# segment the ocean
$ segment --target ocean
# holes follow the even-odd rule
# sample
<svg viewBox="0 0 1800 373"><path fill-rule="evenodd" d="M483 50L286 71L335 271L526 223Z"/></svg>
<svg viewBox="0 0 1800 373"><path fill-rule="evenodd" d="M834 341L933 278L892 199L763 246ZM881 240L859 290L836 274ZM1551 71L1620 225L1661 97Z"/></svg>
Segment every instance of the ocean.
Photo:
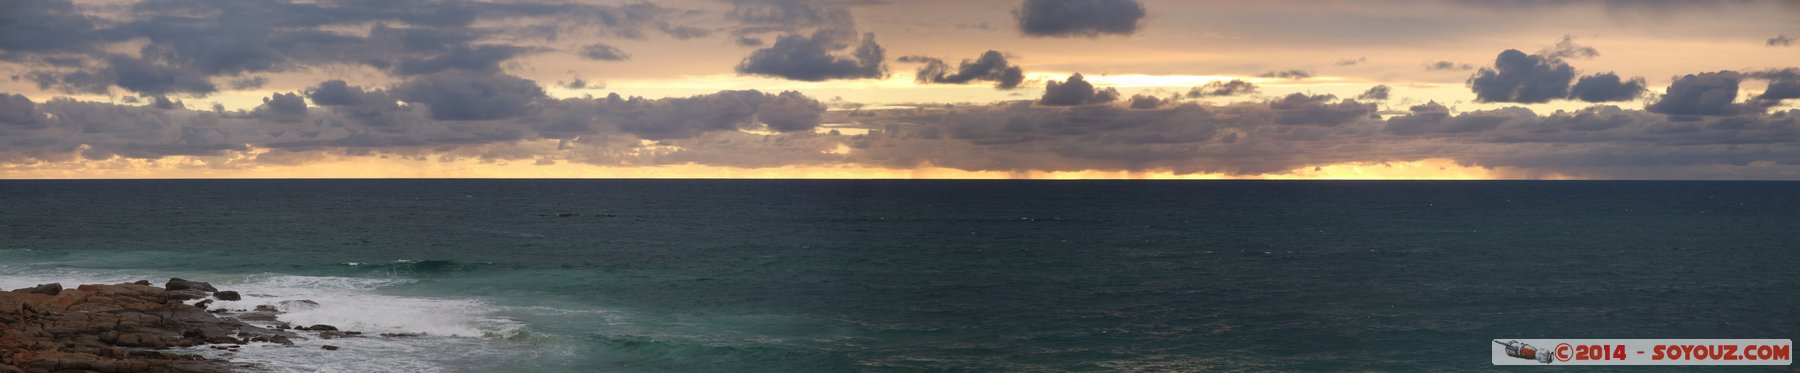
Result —
<svg viewBox="0 0 1800 373"><path fill-rule="evenodd" d="M1800 326L1800 182L1529 181L1064 181L736 180L149 180L145 181L0 181L0 288L187 278L246 294L231 309L308 298L321 307L282 315L288 321L376 333L425 333L421 336L331 339L341 350L259 344L234 354L198 348L192 352L258 364L270 371L714 371L719 372L1249 370L1488 370L1491 340L1526 338L1794 338Z"/></svg>

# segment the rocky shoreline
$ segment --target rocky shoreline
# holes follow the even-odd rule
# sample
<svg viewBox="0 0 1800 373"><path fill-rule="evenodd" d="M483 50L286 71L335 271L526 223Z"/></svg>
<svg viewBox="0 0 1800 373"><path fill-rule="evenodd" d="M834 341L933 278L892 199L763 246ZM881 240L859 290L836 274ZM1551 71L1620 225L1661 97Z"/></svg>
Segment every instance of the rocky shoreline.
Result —
<svg viewBox="0 0 1800 373"><path fill-rule="evenodd" d="M233 352L246 345L266 343L294 349L294 340L360 337L362 333L339 330L331 325L290 326L276 319L285 310L318 305L310 301L289 301L274 305L261 305L252 310L207 309L215 300L240 301L241 295L232 291L220 291L208 283L174 278L158 288L147 281L108 285L81 285L71 290L54 283L0 293L0 373L53 372L224 372L256 370L255 366L170 350L202 346ZM258 326L249 322L265 323L272 326ZM337 351L335 345L321 348Z"/></svg>

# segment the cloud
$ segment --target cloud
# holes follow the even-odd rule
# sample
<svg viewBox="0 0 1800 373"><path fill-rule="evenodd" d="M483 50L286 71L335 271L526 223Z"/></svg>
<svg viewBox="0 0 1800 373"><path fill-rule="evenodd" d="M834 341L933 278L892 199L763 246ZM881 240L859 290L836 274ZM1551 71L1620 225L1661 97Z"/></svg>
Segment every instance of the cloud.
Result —
<svg viewBox="0 0 1800 373"><path fill-rule="evenodd" d="M1800 98L1800 68L1786 68L1780 69L1754 72L1747 74L1752 77L1771 81L1764 92L1755 97L1755 105L1767 107L1777 105L1781 100Z"/></svg>
<svg viewBox="0 0 1800 373"><path fill-rule="evenodd" d="M555 99L535 92L521 78L458 71L418 76L389 87L367 88L326 81L299 95L281 92L253 111L184 110L166 98L168 109L57 99L35 104L21 96L0 95L0 159L0 163L65 162L75 159L194 157L206 167L241 167L335 155L379 155L416 159L473 158L497 162L518 161L640 166L682 164L739 167L842 165L903 168L925 166L981 171L1155 171L1257 174L1349 162L1374 163L1442 159L1524 175L1659 178L1759 177L1791 178L1800 173L1800 111L1743 110L1737 115L1684 118L1605 105L1546 114L1515 106L1459 113L1437 102L1422 103L1384 121L1374 103L1325 95L1292 94L1274 98L1230 103L1187 102L1176 105L1155 96L1137 95L1130 104L1053 106L1021 101L974 105L954 104L898 109L830 111L820 101L795 92L722 91L710 94L660 99L608 97ZM826 122L867 130L856 136L816 131ZM1661 101L1678 100L1697 85L1678 80ZM467 112L438 113L438 105L480 102ZM1784 69L1739 74L1750 79L1780 79ZM1059 90L1088 83L1073 77L1057 84ZM300 111L301 97L320 105ZM271 120L277 114L299 116L288 120ZM21 127L21 116L36 123ZM419 94L444 91L447 97Z"/></svg>
<svg viewBox="0 0 1800 373"><path fill-rule="evenodd" d="M792 91L773 95L751 90L741 91L722 91L718 93L681 98L649 100L635 97L627 100L614 99L603 102L599 107L604 110L600 121L614 123L619 130L640 138L658 140L691 138L718 131L734 131L751 128L752 124L760 122L777 132L809 132L820 124L825 107L821 102Z"/></svg>
<svg viewBox="0 0 1800 373"><path fill-rule="evenodd" d="M1749 112L1749 107L1735 103L1742 74L1732 71L1713 72L1685 75L1674 80L1661 97L1646 107L1646 111L1680 117L1734 115Z"/></svg>
<svg viewBox="0 0 1800 373"><path fill-rule="evenodd" d="M1184 95L1189 98L1232 96L1254 93L1258 91L1258 87L1253 83L1235 79L1230 81L1216 81L1210 82L1202 86L1192 88Z"/></svg>
<svg viewBox="0 0 1800 373"><path fill-rule="evenodd" d="M736 69L741 74L761 75L803 81L821 81L837 79L853 79L880 78L886 76L885 50L875 42L873 33L865 33L850 56L832 55L833 51L850 48L850 44L843 41L842 30L819 30L809 37L791 34L779 36L773 46L757 50L740 62Z"/></svg>
<svg viewBox="0 0 1800 373"><path fill-rule="evenodd" d="M580 55L585 58L592 60L607 61L619 61L630 60L630 55L621 50L609 45L596 43L587 46L582 49Z"/></svg>
<svg viewBox="0 0 1800 373"><path fill-rule="evenodd" d="M431 119L456 121L467 120L489 120L511 118L531 113L533 101L546 97L542 88L532 81L509 75L494 75L463 72L455 72L421 77L394 88L397 97L407 102L427 106Z"/></svg>
<svg viewBox="0 0 1800 373"><path fill-rule="evenodd" d="M1266 72L1258 75L1258 77L1269 78L1277 78L1297 80L1306 79L1313 76L1311 72L1295 69L1290 70L1283 70Z"/></svg>
<svg viewBox="0 0 1800 373"><path fill-rule="evenodd" d="M849 11L842 3L831 1L799 0L732 0L733 8L726 15L732 19L756 29L795 32L799 30L820 28L849 30L854 29L854 20Z"/></svg>
<svg viewBox="0 0 1800 373"><path fill-rule="evenodd" d="M1309 95L1301 93L1294 93L1268 103L1268 107L1275 113L1276 123L1287 125L1337 126L1364 118L1371 118L1377 110L1376 104L1366 104L1347 99L1332 103L1336 97L1332 95Z"/></svg>
<svg viewBox="0 0 1800 373"><path fill-rule="evenodd" d="M769 102L758 107L756 117L770 129L779 132L794 132L811 131L821 123L822 114L826 111L826 106L817 100L795 91L786 91L774 96Z"/></svg>
<svg viewBox="0 0 1800 373"><path fill-rule="evenodd" d="M0 124L27 126L36 124L42 119L35 109L35 104L28 98L22 95L0 93Z"/></svg>
<svg viewBox="0 0 1800 373"><path fill-rule="evenodd" d="M115 85L130 91L154 95L173 93L188 93L205 94L217 91L217 87L203 73L135 58L120 56L108 58L110 69L100 74L113 76Z"/></svg>
<svg viewBox="0 0 1800 373"><path fill-rule="evenodd" d="M1794 40L1795 39L1784 34L1771 38L1767 39L1766 46L1773 47L1784 47L1791 46Z"/></svg>
<svg viewBox="0 0 1800 373"><path fill-rule="evenodd" d="M0 1L0 51L34 52L81 51L93 47L92 43L102 40L95 31L96 19L81 13L70 0Z"/></svg>
<svg viewBox="0 0 1800 373"><path fill-rule="evenodd" d="M1334 65L1341 66L1351 66L1356 65L1367 62L1369 60L1365 57L1361 57L1353 59L1344 59L1334 62Z"/></svg>
<svg viewBox="0 0 1800 373"><path fill-rule="evenodd" d="M1608 72L1599 74L1584 76L1580 77L1570 91L1570 97L1588 102L1603 102L1631 100L1641 96L1646 91L1644 78L1635 78L1628 80L1623 80L1614 73Z"/></svg>
<svg viewBox="0 0 1800 373"><path fill-rule="evenodd" d="M1411 107L1408 114L1388 119L1384 130L1390 133L1403 136L1444 135L1475 133L1492 130L1509 121L1518 118L1529 111L1521 112L1516 108L1467 113L1457 116L1452 116L1447 108L1434 101Z"/></svg>
<svg viewBox="0 0 1800 373"><path fill-rule="evenodd" d="M1044 94L1038 101L1039 105L1052 106L1066 106L1100 104L1116 101L1120 95L1114 88L1097 89L1079 73L1075 73L1063 82L1051 81L1047 83Z"/></svg>
<svg viewBox="0 0 1800 373"><path fill-rule="evenodd" d="M559 84L562 86L569 89L587 89L591 88L596 89L600 89L605 88L605 84L603 82L599 83L592 83L580 78L575 78L568 82Z"/></svg>
<svg viewBox="0 0 1800 373"><path fill-rule="evenodd" d="M1132 35L1140 28L1140 21L1146 16L1146 9L1136 0L1025 0L1013 13L1019 25L1019 29L1025 36L1042 37L1097 37L1105 35Z"/></svg>
<svg viewBox="0 0 1800 373"><path fill-rule="evenodd" d="M1584 59L1598 57L1599 53L1598 50L1590 46L1586 46L1577 44L1573 41L1573 37L1569 35L1565 35L1556 43L1552 46L1540 51L1538 55L1553 59Z"/></svg>
<svg viewBox="0 0 1800 373"><path fill-rule="evenodd" d="M544 49L519 45L519 40L552 39L559 37L613 37L641 39L650 31L681 39L706 35L706 29L681 24L690 12L647 3L616 5L560 3L400 0L381 2L311 2L207 0L167 0L118 6L76 7L66 0L0 2L0 60L28 61L26 76L43 87L74 93L106 93L114 86L145 95L185 94L204 95L218 90L212 79L331 66L366 66L384 70L395 76L423 75L455 70L495 73L504 62ZM119 43L129 43L136 53L118 51ZM367 34L346 31L368 26Z"/></svg>
<svg viewBox="0 0 1800 373"><path fill-rule="evenodd" d="M1760 101L1776 101L1800 98L1800 79L1783 79L1771 82L1766 90L1755 99Z"/></svg>
<svg viewBox="0 0 1800 373"><path fill-rule="evenodd" d="M1356 99L1363 100L1372 100L1379 101L1388 99L1390 95L1390 87L1386 85L1379 85L1372 87L1363 93L1357 96Z"/></svg>
<svg viewBox="0 0 1800 373"><path fill-rule="evenodd" d="M234 90L248 90L260 88L264 86L268 83L268 79L266 77L258 76L246 77L232 80L227 83L228 87Z"/></svg>
<svg viewBox="0 0 1800 373"><path fill-rule="evenodd" d="M1434 71L1453 70L1471 70L1475 68L1473 65L1465 63L1456 63L1449 61L1438 61L1425 64L1426 70Z"/></svg>
<svg viewBox="0 0 1800 373"><path fill-rule="evenodd" d="M998 89L1009 89L1016 88L1023 82L1024 78L1021 68L1010 64L1001 52L990 50L985 52L976 60L963 60L952 72L949 65L938 59L927 57L910 56L901 58L901 62L922 62L927 64L917 72L917 81L921 83L934 83L963 84L978 80L993 81Z"/></svg>
<svg viewBox="0 0 1800 373"><path fill-rule="evenodd" d="M1155 96L1139 94L1132 96L1129 101L1129 107L1133 109L1155 109L1164 105L1165 100Z"/></svg>
<svg viewBox="0 0 1800 373"><path fill-rule="evenodd" d="M349 86L343 79L326 81L307 91L308 97L316 104L322 106L349 106L360 105L364 103L364 90L359 87Z"/></svg>
<svg viewBox="0 0 1800 373"><path fill-rule="evenodd" d="M470 47L458 47L433 56L404 58L392 71L398 75L420 75L455 70L484 73L498 73L502 62L536 51L534 48L500 45L482 45Z"/></svg>
<svg viewBox="0 0 1800 373"><path fill-rule="evenodd" d="M1482 68L1467 81L1475 93L1479 102L1539 103L1567 97L1569 92L1569 85L1576 75L1574 69L1557 58L1541 55L1528 55L1517 50L1510 49L1500 53L1496 59L1494 68Z"/></svg>
<svg viewBox="0 0 1800 373"><path fill-rule="evenodd" d="M187 109L184 102L180 100L172 100L164 96L155 96L148 107L164 110Z"/></svg>
<svg viewBox="0 0 1800 373"><path fill-rule="evenodd" d="M285 122L292 122L301 121L307 119L308 109L305 101L299 93L275 93L268 97L263 99L263 104L252 110L252 114L266 120Z"/></svg>

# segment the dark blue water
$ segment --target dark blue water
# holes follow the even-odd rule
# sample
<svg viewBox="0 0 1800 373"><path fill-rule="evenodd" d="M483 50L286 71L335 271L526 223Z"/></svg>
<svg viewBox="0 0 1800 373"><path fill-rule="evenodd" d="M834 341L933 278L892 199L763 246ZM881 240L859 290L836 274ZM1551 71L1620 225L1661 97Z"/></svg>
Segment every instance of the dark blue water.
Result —
<svg viewBox="0 0 1800 373"><path fill-rule="evenodd" d="M1489 345L1494 338L1791 338L1799 334L1800 182L1721 182L885 181L271 180L267 181L6 181L0 190L0 285L19 288L37 280L191 276L261 290L264 301L312 296L370 305L311 316L368 329L421 329L435 336L413 340L369 341L365 349L409 370L803 371L1366 370L1489 369ZM289 364L331 356L270 354Z"/></svg>

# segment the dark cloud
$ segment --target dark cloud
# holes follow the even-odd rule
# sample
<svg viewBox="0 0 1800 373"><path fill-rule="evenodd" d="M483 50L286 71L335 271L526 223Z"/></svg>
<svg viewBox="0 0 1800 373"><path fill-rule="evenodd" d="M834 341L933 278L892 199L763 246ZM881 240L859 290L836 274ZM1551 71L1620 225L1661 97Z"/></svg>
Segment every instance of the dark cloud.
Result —
<svg viewBox="0 0 1800 373"><path fill-rule="evenodd" d="M1369 60L1365 57L1360 57L1353 59L1344 59L1334 62L1334 65L1341 66L1351 66L1367 62Z"/></svg>
<svg viewBox="0 0 1800 373"><path fill-rule="evenodd" d="M1614 73L1610 72L1580 77L1575 85L1571 88L1570 97L1588 102L1600 102L1623 101L1639 98L1645 91L1645 80L1641 78L1635 78L1628 80L1623 80Z"/></svg>
<svg viewBox="0 0 1800 373"><path fill-rule="evenodd" d="M1051 106L1071 106L1109 103L1118 100L1120 95L1114 88L1097 89L1080 74L1076 73L1063 82L1052 81L1048 82L1043 96L1037 101L1040 105Z"/></svg>
<svg viewBox="0 0 1800 373"><path fill-rule="evenodd" d="M8 59L53 62L44 66L88 65L79 70L35 68L26 75L41 86L69 92L103 93L112 85L143 94L204 94L216 91L211 78L339 65L363 65L386 70L398 76L430 74L454 70L496 73L504 62L541 49L515 46L518 39L554 39L565 33L604 37L644 38L646 32L656 32L680 39L707 35L705 28L680 24L690 13L645 2L622 5L556 3L408 0L373 2L308 2L209 0L162 0L104 7L77 8L65 0L37 0L0 2L0 55ZM128 41L142 44L137 53L107 52L101 46ZM366 36L342 31L372 25ZM81 13L85 9L111 10L102 17ZM513 42L508 45L485 44L487 40Z"/></svg>
<svg viewBox="0 0 1800 373"><path fill-rule="evenodd" d="M1751 77L1770 81L1764 92L1755 97L1755 104L1762 107L1774 106L1782 100L1800 98L1800 68L1787 68L1753 72L1746 74Z"/></svg>
<svg viewBox="0 0 1800 373"><path fill-rule="evenodd" d="M0 52L38 52L79 51L89 49L93 43L102 39L95 31L95 19L79 12L70 0L0 0Z"/></svg>
<svg viewBox="0 0 1800 373"><path fill-rule="evenodd" d="M1266 72L1258 75L1258 77L1269 78L1279 78L1297 80L1309 78L1313 76L1312 73L1304 70L1293 69L1291 70L1283 70Z"/></svg>
<svg viewBox="0 0 1800 373"><path fill-rule="evenodd" d="M819 30L810 37L790 34L780 36L772 46L755 51L736 67L738 73L767 76L804 81L820 81L838 79L880 78L886 76L885 50L875 42L873 33L865 33L850 56L833 55L834 51L846 49L851 46L845 39L840 30Z"/></svg>
<svg viewBox="0 0 1800 373"><path fill-rule="evenodd" d="M1768 102L1800 98L1800 79L1783 79L1770 82L1768 88L1761 94L1756 97L1757 100Z"/></svg>
<svg viewBox="0 0 1800 373"><path fill-rule="evenodd" d="M743 36L735 38L735 42L738 46L749 47L760 47L766 44L763 39L755 37Z"/></svg>
<svg viewBox="0 0 1800 373"><path fill-rule="evenodd" d="M808 132L817 127L826 108L823 103L799 93L790 91L777 94L768 94L752 90L740 91L723 91L711 94L650 100L636 97L625 99L614 97L593 102L596 112L593 121L616 126L618 130L639 138L658 140L693 138L710 132L748 130L755 123L763 123L771 130L779 132ZM591 124L581 123L579 132L592 132L597 131Z"/></svg>
<svg viewBox="0 0 1800 373"><path fill-rule="evenodd" d="M35 104L28 98L22 95L0 93L0 124L24 126L37 124L42 118L35 109Z"/></svg>
<svg viewBox="0 0 1800 373"><path fill-rule="evenodd" d="M1475 93L1479 102L1496 102L1539 103L1567 97L1570 85L1575 76L1574 69L1559 59L1541 55L1528 55L1517 50L1509 49L1499 54L1496 59L1494 68L1482 68L1467 81Z"/></svg>
<svg viewBox="0 0 1800 373"><path fill-rule="evenodd" d="M254 110L257 113L268 119L282 121L294 121L303 120L307 114L307 106L305 101L298 93L276 93L269 97L263 99L263 104Z"/></svg>
<svg viewBox="0 0 1800 373"><path fill-rule="evenodd" d="M1375 104L1366 104L1347 99L1332 103L1336 97L1332 95L1311 95L1295 93L1268 103L1268 107L1275 113L1276 123L1288 125L1337 126L1373 116L1377 109Z"/></svg>
<svg viewBox="0 0 1800 373"><path fill-rule="evenodd" d="M602 44L593 44L585 47L581 50L581 56L590 60L611 61L622 61L630 59L629 55L623 51L610 45Z"/></svg>
<svg viewBox="0 0 1800 373"><path fill-rule="evenodd" d="M156 109L167 110L186 109L185 103L180 100L172 100L165 96L158 96L153 98L149 106Z"/></svg>
<svg viewBox="0 0 1800 373"><path fill-rule="evenodd" d="M1646 111L1681 117L1735 115L1747 112L1749 108L1735 102L1743 75L1733 71L1721 71L1686 75L1675 79L1660 98L1646 107Z"/></svg>
<svg viewBox="0 0 1800 373"><path fill-rule="evenodd" d="M1020 30L1025 36L1048 37L1096 37L1104 35L1131 35L1139 29L1139 24L1146 14L1145 8L1136 0L1027 0L1013 11Z"/></svg>
<svg viewBox="0 0 1800 373"><path fill-rule="evenodd" d="M1791 46L1794 40L1792 37L1783 34L1769 39L1766 42L1766 46L1773 47L1782 47Z"/></svg>
<svg viewBox="0 0 1800 373"><path fill-rule="evenodd" d="M995 82L996 88L1003 89L1017 88L1024 80L1021 68L1011 65L1003 54L997 51L990 50L984 53L976 60L964 60L952 71L951 67L941 60L935 58L912 56L902 58L901 62L921 62L927 64L917 72L917 81L921 83L934 83L963 84L978 80Z"/></svg>
<svg viewBox="0 0 1800 373"><path fill-rule="evenodd" d="M1475 68L1473 65L1465 63L1456 63L1449 61L1438 61L1425 64L1426 70L1438 71L1445 70L1471 70Z"/></svg>
<svg viewBox="0 0 1800 373"><path fill-rule="evenodd" d="M1390 118L1384 130L1389 133L1404 136L1439 135L1450 135L1481 132L1491 130L1515 118L1519 112L1514 109L1506 109L1468 113L1453 117L1447 108L1433 101L1411 107L1408 114Z"/></svg>
<svg viewBox="0 0 1800 373"><path fill-rule="evenodd" d="M1253 83L1235 79L1230 81L1216 81L1210 82L1202 86L1192 88L1186 93L1186 97L1192 98L1227 96L1233 96L1254 93L1258 91L1258 87Z"/></svg>
<svg viewBox="0 0 1800 373"><path fill-rule="evenodd" d="M322 106L351 106L363 104L365 95L362 88L348 85L344 80L329 80L321 83L315 87L307 90L308 97L316 104Z"/></svg>
<svg viewBox="0 0 1800 373"><path fill-rule="evenodd" d="M111 69L107 72L115 78L114 84L130 91L155 95L171 93L184 93L205 94L214 92L218 89L205 74L175 66L170 66L135 58L116 56L108 59Z"/></svg>
<svg viewBox="0 0 1800 373"><path fill-rule="evenodd" d="M811 131L821 123L822 114L826 111L826 106L817 100L806 96L797 91L785 91L775 96L757 108L756 118L770 129L779 132L792 132Z"/></svg>
<svg viewBox="0 0 1800 373"><path fill-rule="evenodd" d="M1390 87L1386 85L1377 85L1369 89L1356 97L1358 100L1372 100L1379 101L1388 99L1390 95Z"/></svg>
<svg viewBox="0 0 1800 373"><path fill-rule="evenodd" d="M494 75L459 72L425 76L408 82L394 89L397 97L407 102L427 106L431 119L444 120L490 120L511 118L531 113L535 101L546 97L542 88L532 81L509 75Z"/></svg>
<svg viewBox="0 0 1800 373"><path fill-rule="evenodd" d="M1138 94L1131 97L1129 103L1129 107L1133 109L1155 109L1165 105L1165 100L1155 96Z"/></svg>

